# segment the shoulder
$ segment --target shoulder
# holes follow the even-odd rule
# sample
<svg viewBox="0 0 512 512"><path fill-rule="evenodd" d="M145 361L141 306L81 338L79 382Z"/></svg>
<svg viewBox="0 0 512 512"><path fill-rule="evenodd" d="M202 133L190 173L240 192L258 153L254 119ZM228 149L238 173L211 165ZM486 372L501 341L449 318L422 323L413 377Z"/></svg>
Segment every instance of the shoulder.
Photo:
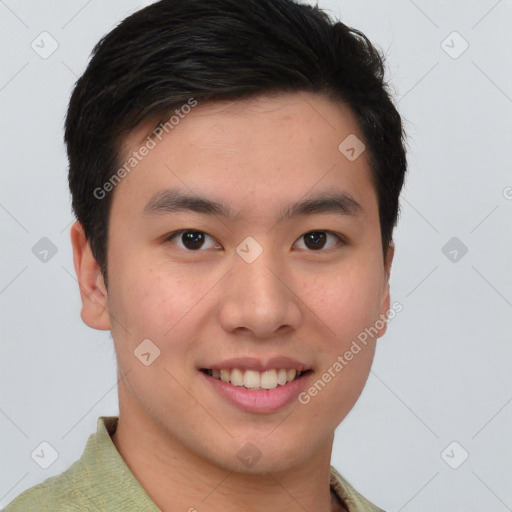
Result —
<svg viewBox="0 0 512 512"><path fill-rule="evenodd" d="M87 497L76 484L77 475L81 474L80 461L76 461L70 468L62 473L51 477L19 494L14 500L10 502L2 512L67 512L97 510L99 508L93 508L89 502Z"/></svg>
<svg viewBox="0 0 512 512"><path fill-rule="evenodd" d="M107 512L129 510L155 512L159 510L125 463L111 439L111 434L115 431L118 417L99 417L97 424L97 432L90 435L81 457L66 470L26 490L9 503L3 512Z"/></svg>
<svg viewBox="0 0 512 512"><path fill-rule="evenodd" d="M338 471L331 465L330 470L330 483L331 487L343 501L348 508L349 512L385 512L367 499L356 490L348 481L344 479Z"/></svg>

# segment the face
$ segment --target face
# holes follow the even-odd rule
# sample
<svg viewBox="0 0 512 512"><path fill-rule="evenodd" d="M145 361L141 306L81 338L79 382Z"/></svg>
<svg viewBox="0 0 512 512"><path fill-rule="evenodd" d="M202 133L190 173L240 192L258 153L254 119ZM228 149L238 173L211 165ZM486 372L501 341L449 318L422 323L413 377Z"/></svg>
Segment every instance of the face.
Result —
<svg viewBox="0 0 512 512"><path fill-rule="evenodd" d="M112 330L120 370L125 374L120 383L121 413L141 415L163 435L211 463L234 471L256 472L282 469L306 460L332 443L333 432L359 398L369 373L377 338L385 333L385 324L356 351L352 342L386 315L389 308L388 274L392 256L383 261L377 197L372 185L366 150L353 161L337 148L349 134L364 139L349 109L322 96L300 93L196 106L137 163L115 188L109 222L108 257L108 292L91 303L84 302L82 317L92 327ZM247 390L208 376L201 370L239 367L243 379L245 369L289 369L298 366L310 370L297 380L270 390ZM126 160L143 145L154 126L148 123L137 127L124 142L122 157ZM237 454L250 441L263 455L254 468L243 464ZM273 372L268 370L263 379L272 386ZM232 358L251 358L233 364Z"/></svg>

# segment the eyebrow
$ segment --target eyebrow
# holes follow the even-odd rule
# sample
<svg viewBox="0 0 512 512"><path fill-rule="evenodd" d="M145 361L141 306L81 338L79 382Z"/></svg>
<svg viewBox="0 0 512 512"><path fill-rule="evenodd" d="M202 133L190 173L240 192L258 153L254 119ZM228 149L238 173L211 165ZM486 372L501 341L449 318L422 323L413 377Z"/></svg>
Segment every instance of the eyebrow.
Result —
<svg viewBox="0 0 512 512"><path fill-rule="evenodd" d="M188 211L203 214L223 217L230 220L238 219L238 213L225 203L196 195L189 195L173 189L165 189L154 194L143 209L146 215L157 215ZM319 195L301 200L285 207L281 212L280 220L285 220L303 215L310 215L324 213L329 213L341 216L359 218L364 215L364 208L351 195L345 192L327 192Z"/></svg>

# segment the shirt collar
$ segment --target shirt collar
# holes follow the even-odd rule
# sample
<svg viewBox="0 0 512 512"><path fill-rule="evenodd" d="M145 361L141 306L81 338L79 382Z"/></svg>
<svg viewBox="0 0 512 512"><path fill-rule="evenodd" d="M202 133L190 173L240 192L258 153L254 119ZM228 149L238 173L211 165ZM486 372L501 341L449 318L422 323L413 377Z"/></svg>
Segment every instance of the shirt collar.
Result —
<svg viewBox="0 0 512 512"><path fill-rule="evenodd" d="M154 503L131 471L118 451L111 438L117 427L118 416L105 416L97 418L97 432L89 437L85 448L78 465L81 478L76 478L75 482L86 497L101 510L135 510L147 512L159 512L160 510Z"/></svg>

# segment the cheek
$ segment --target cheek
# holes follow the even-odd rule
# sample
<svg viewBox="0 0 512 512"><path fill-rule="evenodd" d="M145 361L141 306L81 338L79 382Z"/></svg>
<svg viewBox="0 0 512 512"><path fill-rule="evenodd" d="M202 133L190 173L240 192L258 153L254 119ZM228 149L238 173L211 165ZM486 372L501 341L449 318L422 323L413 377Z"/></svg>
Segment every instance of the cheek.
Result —
<svg viewBox="0 0 512 512"><path fill-rule="evenodd" d="M132 392L142 401L148 396L158 396L180 393L181 388L174 379L185 383L188 354L194 349L194 328L197 328L197 315L200 311L200 297L206 293L207 284L200 284L193 278L195 285L190 284L191 279L182 276L175 270L159 268L140 261L136 263L125 261L124 270L118 269L116 277L112 281L112 316L119 320L112 329L114 338L119 366L126 371L130 370L128 378ZM151 362L147 367L139 356L143 353L150 353ZM136 272L130 271L130 268L142 269Z"/></svg>
<svg viewBox="0 0 512 512"><path fill-rule="evenodd" d="M142 271L122 276L120 286L116 289L114 314L117 314L124 319L132 336L154 337L161 339L165 333L172 329L185 316L192 310L201 293L203 286L196 281L193 285L186 279L179 276L177 272L162 272L153 267L147 267ZM132 268L144 268L140 263Z"/></svg>
<svg viewBox="0 0 512 512"><path fill-rule="evenodd" d="M356 263L346 265L328 273L317 275L315 280L308 279L302 287L301 295L304 301L315 314L325 329L325 333L329 339L329 346L340 350L355 337L368 326L373 324L378 317L380 309L380 275L377 268Z"/></svg>
<svg viewBox="0 0 512 512"><path fill-rule="evenodd" d="M309 304L324 324L329 327L322 342L322 366L317 373L317 379L324 382L318 383L316 387L323 390L318 392L318 399L311 409L321 417L326 414L335 425L342 421L359 398L368 377L375 351L376 339L366 334L379 317L381 276L378 264L370 265L361 263L361 259L354 259L355 263L345 267L325 278L322 286L317 282L305 296L311 298ZM330 404L329 412L325 412L326 404Z"/></svg>
<svg viewBox="0 0 512 512"><path fill-rule="evenodd" d="M182 268L171 267L167 262L154 264L140 259L136 262L123 261L123 268L117 268L113 277L110 295L111 313L124 327L116 326L115 333L113 324L113 339L122 340L122 351L129 355L145 339L151 339L161 351L161 361L167 360L168 363L191 352L194 347L195 334L204 322L205 311L209 306L209 290L215 285L215 276L205 275L200 271L184 272Z"/></svg>

